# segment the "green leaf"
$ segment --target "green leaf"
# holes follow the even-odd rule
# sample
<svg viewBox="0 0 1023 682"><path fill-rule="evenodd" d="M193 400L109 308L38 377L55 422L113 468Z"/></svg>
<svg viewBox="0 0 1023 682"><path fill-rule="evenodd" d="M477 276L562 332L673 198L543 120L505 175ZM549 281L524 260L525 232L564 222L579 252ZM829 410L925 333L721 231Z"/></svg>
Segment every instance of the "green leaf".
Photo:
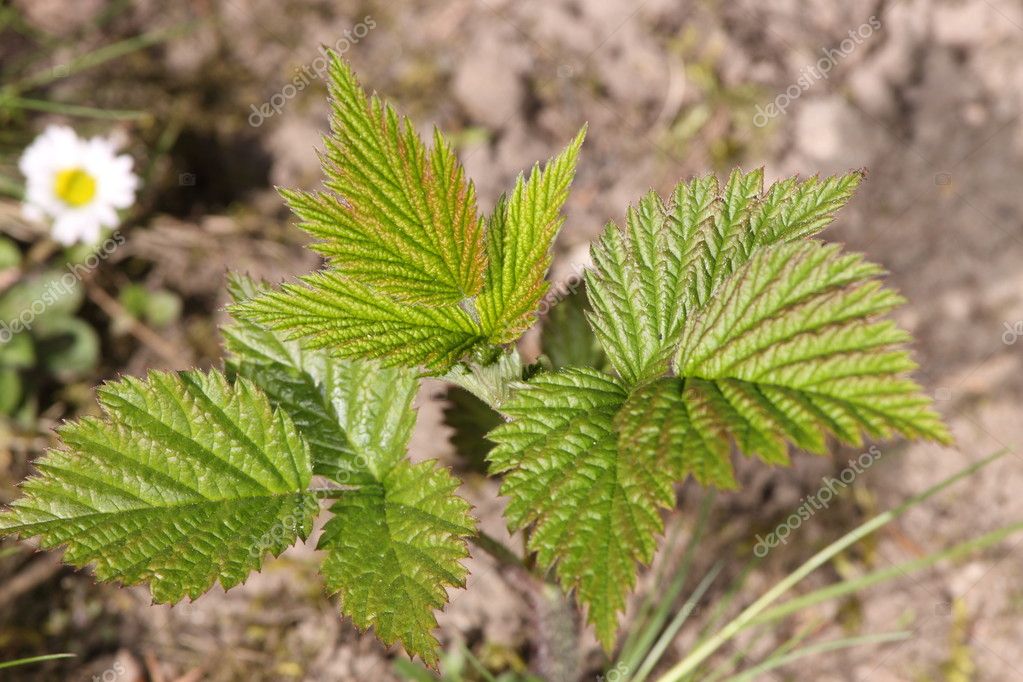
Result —
<svg viewBox="0 0 1023 682"><path fill-rule="evenodd" d="M302 228L320 240L314 248L329 258L332 265L350 277L398 300L433 304L456 303L481 291L485 261L482 220L477 214L475 190L442 135L435 129L432 150L427 150L408 118L400 118L391 106L364 92L348 64L331 52L328 83L331 100L331 135L325 138L324 171L329 192L309 193L284 190L283 196L302 221Z"/></svg>
<svg viewBox="0 0 1023 682"><path fill-rule="evenodd" d="M301 278L303 285L285 284L281 289L233 306L231 313L283 333L290 340L302 338L312 349L328 349L340 357L379 358L384 365L421 365L437 371L443 370L487 340L477 323L459 306L429 307L402 303L382 296L335 271L327 270Z"/></svg>
<svg viewBox="0 0 1023 682"><path fill-rule="evenodd" d="M475 531L468 504L454 494L458 481L432 461L411 466L405 457L417 415L412 407L419 383L414 370L382 367L370 361L336 359L246 320L225 328L229 367L261 386L276 405L289 413L310 445L314 472L358 489L347 491L332 508L334 516L326 525L318 545L328 553L322 569L328 588L341 596L342 611L361 628L375 627L380 638L389 644L400 640L408 652L430 662L436 661L433 610L446 604L445 585L462 586L466 571L459 561L467 556L464 538ZM247 301L267 290L263 284L235 275L229 279L229 289L235 302Z"/></svg>
<svg viewBox="0 0 1023 682"><path fill-rule="evenodd" d="M359 628L374 627L377 636L388 645L399 640L410 655L418 655L431 666L436 663L438 642L431 632L438 626L433 611L447 602L446 587L464 587L467 571L460 561L468 556L465 538L475 532L475 525L469 514L469 505L454 493L459 481L431 460L413 465L402 459L383 473L376 485L365 486L342 497L331 509L334 515L327 523L319 545L328 552L322 570L327 587L340 596L343 610Z"/></svg>
<svg viewBox="0 0 1023 682"><path fill-rule="evenodd" d="M17 267L21 262L21 252L16 242L5 237L0 236L0 270Z"/></svg>
<svg viewBox="0 0 1023 682"><path fill-rule="evenodd" d="M305 350L299 342L282 340L267 329L246 320L237 320L222 328L227 354L225 366L229 373L246 378L261 388L273 404L288 413L310 448L313 474L328 476L343 483L349 483L356 458L326 392L315 376L325 373L330 360L324 352ZM238 303L258 295L269 288L265 285L233 273L228 276L227 288L234 302Z"/></svg>
<svg viewBox="0 0 1023 682"><path fill-rule="evenodd" d="M51 317L64 317L72 315L81 305L84 298L84 291L80 281L70 272L66 272L59 269L53 269L20 279L0 296L0 321L15 331L32 326Z"/></svg>
<svg viewBox="0 0 1023 682"><path fill-rule="evenodd" d="M331 54L332 134L326 138L323 162L326 190L315 192L283 190L282 195L301 220L301 227L319 240L313 247L328 259L328 269L234 307L236 315L287 334L287 339L308 338L313 348L328 348L341 357L380 359L385 365L421 366L440 375L461 359L516 340L533 322L537 307L548 286L545 280L553 240L563 221L560 210L567 196L584 131L544 167L535 166L527 179L520 175L509 200L500 200L486 232L476 204L476 195L449 143L435 130L432 149L428 150L409 122L376 96L367 97L346 62Z"/></svg>
<svg viewBox="0 0 1023 682"><path fill-rule="evenodd" d="M917 384L904 376L916 367L903 347L911 337L889 320L877 319L902 303L901 296L882 288L876 279L883 271L855 254L841 254L837 246L812 242L787 244L759 251L751 261L726 281L712 301L687 324L674 363L678 376L702 378L716 383L718 401L732 424L743 424L745 447L788 438L807 449L823 450L823 435L830 434L847 443L860 444L862 432L879 439L895 434L949 443L950 436Z"/></svg>
<svg viewBox="0 0 1023 682"><path fill-rule="evenodd" d="M99 363L101 352L99 337L95 330L88 322L74 317L56 316L51 315L42 318L31 331L36 338L38 356L42 365L56 376L69 380L93 371Z"/></svg>
<svg viewBox="0 0 1023 682"><path fill-rule="evenodd" d="M688 279L694 287L696 302L700 305L704 304L720 282L734 270L741 253L741 247L752 232L751 216L755 213L763 185L763 168L745 174L737 169L732 172L716 204L716 210L710 220L705 222L693 236L698 240L701 258L698 266L701 276L698 280Z"/></svg>
<svg viewBox="0 0 1023 682"><path fill-rule="evenodd" d="M667 206L651 191L628 211L624 231L611 223L593 249L594 269L587 273L587 288L594 311L588 319L617 372L632 386L663 374L677 345L684 321L708 302L721 284L759 248L804 238L820 231L830 222L835 211L848 200L862 177L858 172L822 180L813 178L800 182L793 178L775 184L763 192L763 173L760 169L747 173L734 171L722 189L712 176L678 184Z"/></svg>
<svg viewBox="0 0 1023 682"><path fill-rule="evenodd" d="M592 249L594 268L586 273L587 293L593 309L589 319L594 332L614 368L627 383L636 384L645 378L659 375L667 369L668 349L657 329L661 324L661 310L665 305L667 282L659 273L664 272L663 261L668 252L660 248L656 235L663 230L665 221L660 200L651 192L644 197L636 209L630 208L627 214L627 236L612 223L608 225L601 239Z"/></svg>
<svg viewBox="0 0 1023 682"><path fill-rule="evenodd" d="M244 379L232 386L220 373L185 372L178 374L151 372L145 381L128 377L98 390L105 417L80 419L59 429L65 448L49 451L37 464L40 473L22 485L25 495L0 515L0 531L40 536L44 549L66 544L65 561L79 567L93 562L96 575L103 580L117 579L127 584L149 582L156 602L175 602L187 595L195 599L218 581L225 589L240 583L259 565L265 552L275 555L309 533L318 502L306 491L311 475L309 452L285 413L273 410L261 392Z"/></svg>
<svg viewBox="0 0 1023 682"><path fill-rule="evenodd" d="M615 418L618 440L617 445L619 452L646 451L666 470L669 481L680 481L690 474L702 485L723 488L737 488L731 465L729 435L712 404L705 386L699 381L666 377L642 386L633 391Z"/></svg>
<svg viewBox="0 0 1023 682"><path fill-rule="evenodd" d="M21 403L23 395L23 383L17 369L5 366L0 366L0 414L5 415L11 415Z"/></svg>
<svg viewBox="0 0 1023 682"><path fill-rule="evenodd" d="M569 369L537 376L514 395L502 409L513 421L494 430L490 437L499 445L489 454L494 472L507 472L500 492L510 499L506 514L511 529L534 525L528 545L543 566L557 565L557 575L566 589L574 589L580 602L588 607L588 619L607 650L613 646L619 612L624 609L626 595L635 582L636 561L650 562L655 548L655 535L663 530L659 509L674 504L673 477L663 449L619 448L614 419L628 397L623 386L613 377L587 369Z"/></svg>
<svg viewBox="0 0 1023 682"><path fill-rule="evenodd" d="M804 237L822 229L859 181L859 174L824 180L786 180L762 192L762 172L733 173L723 190L712 177L678 185L668 207L651 192L628 212L624 231L611 224L593 250L594 269L587 273L587 292L593 308L588 321L621 380L595 371L571 368L534 377L499 408L511 421L495 428L490 437L498 444L488 456L494 472L506 475L502 493L510 498L506 516L512 529L533 526L529 548L544 566L556 565L562 583L577 593L606 648L613 646L617 618L634 579L635 561L649 561L661 525L657 509L673 504L672 485L691 475L702 485L733 488L732 445L771 464L787 464L789 445L822 452L828 436L859 445L864 434L881 439L896 434L948 443L950 436L928 400L906 375L915 367L904 347L910 336L883 317L903 300L878 284L881 268Z"/></svg>
<svg viewBox="0 0 1023 682"><path fill-rule="evenodd" d="M314 192L283 190L282 195L301 220L301 227L319 240L313 247L328 259L328 269L234 307L234 314L287 334L288 339L306 338L310 348L327 348L340 357L379 359L386 365L422 366L441 372L488 340L476 317L473 301L483 288L486 259L483 221L477 211L475 191L449 145L436 130L431 151L427 149L409 120L400 118L391 106L364 92L347 64L334 53L330 54L331 134L325 140L326 152L323 157L326 191Z"/></svg>
<svg viewBox="0 0 1023 682"><path fill-rule="evenodd" d="M354 485L373 482L368 462L382 459L381 451L387 451L386 461L402 458L415 421L415 413L407 409L417 389L416 376L408 370L381 368L370 362L348 361L332 358L325 352L306 348L298 341L285 341L268 329L241 319L223 328L228 357L225 364L233 373L248 378L265 391L273 404L289 414L310 447L314 474L326 476L337 483ZM228 288L235 303L247 300L267 290L267 285L236 274L229 276Z"/></svg>
<svg viewBox="0 0 1023 682"><path fill-rule="evenodd" d="M118 298L121 304L129 314L127 320L121 321L123 327L131 324L133 320L145 320L147 324L159 328L165 327L176 321L180 316L182 305L181 298L169 290L163 289L151 290L143 284L132 283L123 287L118 294Z"/></svg>
<svg viewBox="0 0 1023 682"><path fill-rule="evenodd" d="M855 171L845 175L822 178L815 176L801 182L795 177L773 184L761 197L759 204L751 214L749 234L756 245L767 245L806 238L818 234L833 220L835 212L847 203L858 187L864 176L863 172Z"/></svg>
<svg viewBox="0 0 1023 682"><path fill-rule="evenodd" d="M442 378L470 392L486 404L497 410L501 404L510 397L515 385L520 382L531 369L522 365L521 357L514 348L508 352L500 352L494 357L489 357L480 362L460 363L453 367Z"/></svg>
<svg viewBox="0 0 1023 682"><path fill-rule="evenodd" d="M11 334L5 341L0 334L0 367L19 368L26 368L33 367L37 360L35 347L30 333L26 332Z"/></svg>
<svg viewBox="0 0 1023 682"><path fill-rule="evenodd" d="M515 340L534 323L537 309L549 286L545 278L550 265L553 241L564 221L561 209L567 198L570 185L574 176L579 150L585 136L585 126L563 152L546 163L543 169L536 163L527 179L520 173L510 198L499 200L488 226L487 239L488 266L484 291L476 301L483 327L488 330L494 343L507 343Z"/></svg>

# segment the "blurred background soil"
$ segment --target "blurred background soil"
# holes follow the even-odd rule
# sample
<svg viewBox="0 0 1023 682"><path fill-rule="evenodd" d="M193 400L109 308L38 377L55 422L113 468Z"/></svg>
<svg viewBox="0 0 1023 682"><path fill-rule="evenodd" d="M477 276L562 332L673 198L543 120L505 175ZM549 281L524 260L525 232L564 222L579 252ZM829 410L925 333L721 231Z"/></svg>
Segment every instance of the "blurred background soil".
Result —
<svg viewBox="0 0 1023 682"><path fill-rule="evenodd" d="M87 280L80 315L99 331L100 359L88 373L40 382L31 418L0 427L0 501L9 502L61 419L95 411L91 389L99 381L156 367L177 369L218 363L224 271L238 269L276 281L317 267L272 186L314 187L320 179L316 149L326 125L325 84L313 76L299 89L294 80L314 69L318 45L340 46L367 86L385 94L427 131L435 124L450 134L487 210L522 170L558 151L585 121L589 131L556 253L555 278L567 278L588 261L587 243L650 187L666 194L682 177L764 165L769 179L867 169L867 181L825 236L882 263L908 301L898 320L916 336L917 377L956 431L957 448L879 444L882 456L842 499L801 527L794 539L771 555L746 586L750 596L868 514L894 505L985 453L1007 446L1014 454L906 517L826 570L831 577L852 575L923 554L1023 518L1023 367L1023 3L1011 0L877 0L847 3L787 0L459 0L443 1L151 0L17 0L1 4L0 64L4 85L72 63L75 56L139 34L174 31L151 46L54 81L40 91L47 99L145 114L130 121L73 120L80 132L119 135L147 183L117 251ZM152 606L146 589L103 585L17 543L6 542L0 560L0 658L69 651L77 658L7 673L10 680L392 680L396 652L357 632L323 595L311 546L295 547L240 587L176 606ZM776 680L1023 680L1023 547L1010 542L963 562L949 563L820 611L822 632L870 632L906 627L915 633L907 642L831 656L774 674ZM463 642L496 670L543 666L545 615L482 554L469 561L473 576L440 617L440 640L448 647ZM744 466L742 491L719 496L700 565L722 557L733 572L749 558L752 537L770 530L857 451L822 460L801 454L790 471ZM458 463L441 424L443 385L425 386L412 456ZM0 108L0 170L15 178L16 153L55 115ZM133 285L169 294L181 304L170 323L133 318L122 293ZM488 531L504 533L495 484L468 474L464 491ZM13 201L0 200L0 230L29 245L35 237ZM586 632L570 679L599 674L602 655ZM698 492L687 485L669 526L693 517ZM826 78L806 75L828 50L840 52ZM636 598L659 588L643 577ZM535 334L522 341L525 353L536 353Z"/></svg>

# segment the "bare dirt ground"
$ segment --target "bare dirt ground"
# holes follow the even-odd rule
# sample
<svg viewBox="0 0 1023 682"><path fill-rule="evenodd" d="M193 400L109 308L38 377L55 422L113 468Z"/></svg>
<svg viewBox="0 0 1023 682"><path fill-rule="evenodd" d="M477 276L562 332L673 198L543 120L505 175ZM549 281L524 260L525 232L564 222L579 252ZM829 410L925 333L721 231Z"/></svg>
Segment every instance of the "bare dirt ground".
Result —
<svg viewBox="0 0 1023 682"><path fill-rule="evenodd" d="M852 575L909 559L1023 518L1023 367L1023 121L1023 4L1009 0L758 1L493 0L325 2L214 0L172 3L138 0L121 12L110 30L125 34L200 19L196 29L161 48L105 70L110 86L93 94L109 107L152 107L158 124L132 133L152 142L174 133L155 170L163 191L129 235L128 256L153 262L149 278L185 295L191 312L168 337L174 356L143 347L120 350L107 375L217 361L215 331L224 268L243 269L275 279L314 268L270 185L313 186L320 180L315 149L326 124L325 88L315 79L299 91L285 88L303 66L315 64L318 44L342 45L365 83L386 94L425 128L434 124L451 133L486 208L533 162L555 153L585 121L590 127L553 273L562 278L587 261L587 242L650 187L662 192L693 174L764 165L769 178L868 169L867 183L825 236L882 263L908 301L899 321L917 336L918 380L936 397L959 442L955 448L879 444L881 457L838 502L799 528L797 537L771 555L747 586L748 598L869 513L895 505L971 461L1004 446L1014 454L896 523L867 548L837 561L827 575ZM0 607L0 631L22 651L76 651L78 660L3 679L143 680L147 663L171 680L194 670L199 680L391 680L393 652L339 618L316 578L314 551L297 546L239 588L171 608L150 605L147 591L94 585L88 575L63 569ZM816 659L811 666L789 668L763 679L828 681L1023 680L1023 545L1012 543L874 590L819 613L825 635L912 629L905 642ZM545 665L536 607L483 555L470 560L473 576L440 618L443 643L466 642L487 659ZM771 528L857 453L844 451L831 460L797 456L794 469L770 472L749 466L742 491L718 497L714 523L722 537L742 538L738 548L709 541L701 565L721 554L737 569L749 556L749 538ZM15 0L30 22L59 36L103 13L102 1ZM424 389L413 457L454 458L440 425L439 385ZM465 490L487 530L503 533L494 484L470 478ZM6 498L39 445L7 447ZM599 673L599 652L590 635L582 636L578 663L563 679ZM20 556L0 574L7 581L37 558ZM686 487L677 517L693 515L695 491ZM827 76L807 71L830 53Z"/></svg>

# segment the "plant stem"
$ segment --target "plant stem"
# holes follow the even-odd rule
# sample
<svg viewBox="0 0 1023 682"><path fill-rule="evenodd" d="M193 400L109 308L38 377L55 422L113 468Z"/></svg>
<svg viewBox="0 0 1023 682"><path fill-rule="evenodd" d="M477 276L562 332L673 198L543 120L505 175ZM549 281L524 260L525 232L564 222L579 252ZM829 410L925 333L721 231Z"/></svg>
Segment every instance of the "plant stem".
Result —
<svg viewBox="0 0 1023 682"><path fill-rule="evenodd" d="M111 320L124 317L131 321L128 330L136 339L155 352L172 367L182 364L181 354L176 347L132 315L115 299L108 294L102 287L96 285L85 288L88 298L100 308Z"/></svg>
<svg viewBox="0 0 1023 682"><path fill-rule="evenodd" d="M501 566L509 566L521 569L529 573L533 573L521 559L503 543L481 530L471 538L471 542L494 558Z"/></svg>

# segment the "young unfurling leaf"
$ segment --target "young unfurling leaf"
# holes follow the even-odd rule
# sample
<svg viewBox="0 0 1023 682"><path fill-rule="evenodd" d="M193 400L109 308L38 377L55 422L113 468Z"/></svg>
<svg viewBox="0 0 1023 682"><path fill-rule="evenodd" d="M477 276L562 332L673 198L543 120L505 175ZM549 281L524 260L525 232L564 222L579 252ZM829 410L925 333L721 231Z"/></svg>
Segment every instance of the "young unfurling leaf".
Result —
<svg viewBox="0 0 1023 682"><path fill-rule="evenodd" d="M234 307L237 314L340 356L380 359L385 365L422 366L441 374L457 361L487 348L515 341L530 325L545 290L552 243L563 222L562 212L584 134L582 130L562 154L518 180L510 198L501 201L486 222L477 211L475 191L445 138L436 130L429 150L408 120L400 118L391 106L363 92L349 66L333 55L330 68L331 134L324 139L327 151L323 158L326 190L321 192L281 191L300 221L301 227L319 240L313 247L328 259L328 269Z"/></svg>

